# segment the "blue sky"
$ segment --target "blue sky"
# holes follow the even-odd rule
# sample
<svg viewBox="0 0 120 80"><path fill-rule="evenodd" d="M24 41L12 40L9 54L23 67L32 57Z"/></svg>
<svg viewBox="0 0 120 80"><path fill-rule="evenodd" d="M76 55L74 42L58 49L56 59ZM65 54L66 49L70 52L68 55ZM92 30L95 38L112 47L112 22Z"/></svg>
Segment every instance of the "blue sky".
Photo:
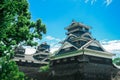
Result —
<svg viewBox="0 0 120 80"><path fill-rule="evenodd" d="M64 35L66 31L63 29L66 27L71 23L72 19L77 20L75 21L81 22L92 27L91 33L92 31L93 36L99 40L107 39L109 40L120 39L120 35L117 34L120 34L120 24L119 26L120 20L120 0L112 0L112 2L108 5L105 3L105 0L93 0L94 1L96 1L92 4L91 2L92 0L86 0L89 2L85 2L85 0L37 0L29 0L30 7L30 11L32 15L32 20L34 20L34 21L39 18L42 19L43 23L46 24L47 30L47 35L49 35L60 38L64 38L66 36ZM107 0L110 1L111 1L111 0Z"/></svg>
<svg viewBox="0 0 120 80"><path fill-rule="evenodd" d="M100 41L106 42L107 43L111 41L119 41L120 39L120 5L120 0L29 0L30 8L29 7L32 16L32 20L35 21L40 18L45 25L46 25L47 29L47 34L43 36L43 40L40 42L45 41L46 41L51 44L56 41L56 42L62 40L66 37L64 28L71 24L72 19L77 20L75 21L81 22L87 25L92 27L91 31L94 38L95 38ZM55 45L55 44L56 43L52 44ZM117 46L120 47L120 45ZM120 52L120 49L119 50Z"/></svg>

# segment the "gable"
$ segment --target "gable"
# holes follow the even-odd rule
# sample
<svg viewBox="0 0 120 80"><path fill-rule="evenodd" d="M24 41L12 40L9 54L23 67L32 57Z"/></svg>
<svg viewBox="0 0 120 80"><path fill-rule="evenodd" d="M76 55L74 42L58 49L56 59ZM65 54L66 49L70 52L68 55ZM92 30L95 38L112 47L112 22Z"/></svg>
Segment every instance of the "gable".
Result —
<svg viewBox="0 0 120 80"><path fill-rule="evenodd" d="M65 42L63 45L62 49L68 48L74 46L70 44L71 43Z"/></svg>
<svg viewBox="0 0 120 80"><path fill-rule="evenodd" d="M89 39L93 39L91 35L88 33L83 34L81 37L84 38Z"/></svg>
<svg viewBox="0 0 120 80"><path fill-rule="evenodd" d="M75 39L77 36L73 34L69 34L67 38L66 39L67 41L71 41Z"/></svg>
<svg viewBox="0 0 120 80"><path fill-rule="evenodd" d="M93 42L89 44L86 48L93 50L100 51L105 51L101 45L99 44L101 43Z"/></svg>
<svg viewBox="0 0 120 80"><path fill-rule="evenodd" d="M77 47L76 47L70 43L69 42L65 42L63 45L62 47L61 45L61 47L56 55L65 53L70 52L77 50Z"/></svg>
<svg viewBox="0 0 120 80"><path fill-rule="evenodd" d="M101 45L99 45L94 42L89 45L99 47Z"/></svg>

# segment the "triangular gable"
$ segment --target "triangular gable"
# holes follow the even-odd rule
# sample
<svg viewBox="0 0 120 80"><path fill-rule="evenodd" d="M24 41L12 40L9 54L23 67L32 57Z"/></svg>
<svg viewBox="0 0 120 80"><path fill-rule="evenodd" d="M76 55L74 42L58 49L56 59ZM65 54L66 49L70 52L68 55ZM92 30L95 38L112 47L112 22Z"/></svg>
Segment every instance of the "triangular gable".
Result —
<svg viewBox="0 0 120 80"><path fill-rule="evenodd" d="M69 47L73 47L77 49L79 49L77 47L66 41L61 47L60 49L68 48Z"/></svg>
<svg viewBox="0 0 120 80"><path fill-rule="evenodd" d="M93 42L89 45L99 47L101 46L95 42Z"/></svg>
<svg viewBox="0 0 120 80"><path fill-rule="evenodd" d="M76 38L77 36L73 34L69 34L65 40L65 41L69 39L71 37Z"/></svg>
<svg viewBox="0 0 120 80"><path fill-rule="evenodd" d="M93 39L91 35L88 33L86 33L81 36L82 38Z"/></svg>
<svg viewBox="0 0 120 80"><path fill-rule="evenodd" d="M66 41L67 42L64 42L62 46L61 46L56 54L58 54L59 53L61 49L69 48L70 47L74 47L75 49L79 49L77 47Z"/></svg>
<svg viewBox="0 0 120 80"><path fill-rule="evenodd" d="M63 49L68 48L73 46L73 45L67 42L66 41L61 49Z"/></svg>
<svg viewBox="0 0 120 80"><path fill-rule="evenodd" d="M83 46L81 47L83 48L87 48L93 50L100 51L107 52L101 45L98 41L94 40L92 40L90 41Z"/></svg>
<svg viewBox="0 0 120 80"><path fill-rule="evenodd" d="M107 52L105 50L101 45L101 44L96 41L93 41L90 45L89 43L89 47L88 45L87 48L93 50Z"/></svg>

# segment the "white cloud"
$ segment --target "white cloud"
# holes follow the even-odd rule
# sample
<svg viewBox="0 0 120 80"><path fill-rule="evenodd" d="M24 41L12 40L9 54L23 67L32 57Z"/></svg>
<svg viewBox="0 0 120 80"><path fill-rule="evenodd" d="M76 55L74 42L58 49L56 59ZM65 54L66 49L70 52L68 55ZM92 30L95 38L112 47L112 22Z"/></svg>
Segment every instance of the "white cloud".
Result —
<svg viewBox="0 0 120 80"><path fill-rule="evenodd" d="M91 5L92 5L98 0L91 0Z"/></svg>
<svg viewBox="0 0 120 80"><path fill-rule="evenodd" d="M59 49L61 45L60 44L56 44L56 45L51 47L50 52L53 53Z"/></svg>
<svg viewBox="0 0 120 80"><path fill-rule="evenodd" d="M84 0L84 3L89 3L90 2L92 6L94 3L97 3L95 2L100 0ZM103 3L107 6L109 6L112 2L112 0L103 0Z"/></svg>
<svg viewBox="0 0 120 80"><path fill-rule="evenodd" d="M62 41L58 38L57 38L50 36L46 36L45 39L48 40L54 40L60 42L58 41Z"/></svg>
<svg viewBox="0 0 120 80"><path fill-rule="evenodd" d="M102 46L109 52L118 54L119 56L120 54L120 40L113 40L109 41L101 41Z"/></svg>
<svg viewBox="0 0 120 80"><path fill-rule="evenodd" d="M104 2L106 5L107 6L111 4L112 2L112 0L105 0Z"/></svg>
<svg viewBox="0 0 120 80"><path fill-rule="evenodd" d="M54 40L55 38L51 36L46 36L45 38L48 40Z"/></svg>
<svg viewBox="0 0 120 80"><path fill-rule="evenodd" d="M65 39L60 39L49 35L44 38L44 39L50 46L50 52L53 53L59 49L61 45L60 42Z"/></svg>
<svg viewBox="0 0 120 80"><path fill-rule="evenodd" d="M85 3L88 3L89 1L90 0L85 0Z"/></svg>

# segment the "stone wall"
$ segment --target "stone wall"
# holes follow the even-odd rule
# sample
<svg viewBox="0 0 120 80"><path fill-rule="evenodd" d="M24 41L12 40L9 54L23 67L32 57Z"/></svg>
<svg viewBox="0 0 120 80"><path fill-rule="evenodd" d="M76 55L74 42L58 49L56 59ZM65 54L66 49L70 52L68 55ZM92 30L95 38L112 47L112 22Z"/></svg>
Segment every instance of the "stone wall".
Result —
<svg viewBox="0 0 120 80"><path fill-rule="evenodd" d="M36 80L51 80L51 77L49 76L49 72L39 72L39 67L32 67L26 66L28 67L24 66L19 66L20 71L24 72L26 76L27 76L31 79ZM116 76L110 80L120 80L120 72L118 72Z"/></svg>
<svg viewBox="0 0 120 80"><path fill-rule="evenodd" d="M32 78L34 80L53 80L51 78L53 77L48 74L51 72L39 72L40 67L35 67L31 66L33 67L29 66L19 66L20 71L24 72L26 76L27 76L31 79ZM115 77L110 80L120 80L120 70Z"/></svg>
<svg viewBox="0 0 120 80"><path fill-rule="evenodd" d="M47 79L49 74L49 72L41 72L43 73L39 72L40 67L36 67L24 66L19 66L20 71L24 72L26 76L30 79L37 80L50 80L48 79Z"/></svg>
<svg viewBox="0 0 120 80"><path fill-rule="evenodd" d="M114 78L111 79L114 80L120 80L120 70Z"/></svg>

